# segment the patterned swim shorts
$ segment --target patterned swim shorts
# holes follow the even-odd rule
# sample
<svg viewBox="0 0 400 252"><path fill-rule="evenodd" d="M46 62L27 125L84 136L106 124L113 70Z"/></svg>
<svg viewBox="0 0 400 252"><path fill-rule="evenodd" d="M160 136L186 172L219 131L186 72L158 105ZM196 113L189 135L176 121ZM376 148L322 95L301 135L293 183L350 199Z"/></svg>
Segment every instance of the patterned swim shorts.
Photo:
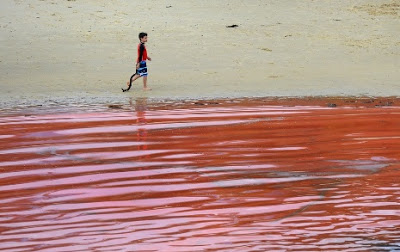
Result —
<svg viewBox="0 0 400 252"><path fill-rule="evenodd" d="M142 78L142 76L146 76L148 75L146 61L141 61L140 64L139 68L137 70L137 74L139 74Z"/></svg>

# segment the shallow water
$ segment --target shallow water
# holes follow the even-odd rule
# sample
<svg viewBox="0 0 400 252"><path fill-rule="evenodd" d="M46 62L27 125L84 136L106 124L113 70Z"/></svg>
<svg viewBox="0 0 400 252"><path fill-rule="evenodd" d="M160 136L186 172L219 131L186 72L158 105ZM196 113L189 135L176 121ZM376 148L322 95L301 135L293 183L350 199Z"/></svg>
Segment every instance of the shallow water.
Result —
<svg viewBox="0 0 400 252"><path fill-rule="evenodd" d="M233 103L229 105L199 103L191 106L149 107L144 99L138 99L130 109L69 113L4 116L0 118L0 247L2 251L250 251L400 251L400 169L400 107L372 108L353 107L289 106Z"/></svg>

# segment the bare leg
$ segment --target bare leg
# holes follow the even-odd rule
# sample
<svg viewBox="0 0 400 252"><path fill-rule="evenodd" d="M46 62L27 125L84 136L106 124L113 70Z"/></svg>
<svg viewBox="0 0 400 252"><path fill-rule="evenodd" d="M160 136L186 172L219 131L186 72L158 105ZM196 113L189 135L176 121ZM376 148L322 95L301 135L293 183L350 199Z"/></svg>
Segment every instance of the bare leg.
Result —
<svg viewBox="0 0 400 252"><path fill-rule="evenodd" d="M150 90L152 89L148 89L147 86L147 76L143 76L143 89L146 90Z"/></svg>

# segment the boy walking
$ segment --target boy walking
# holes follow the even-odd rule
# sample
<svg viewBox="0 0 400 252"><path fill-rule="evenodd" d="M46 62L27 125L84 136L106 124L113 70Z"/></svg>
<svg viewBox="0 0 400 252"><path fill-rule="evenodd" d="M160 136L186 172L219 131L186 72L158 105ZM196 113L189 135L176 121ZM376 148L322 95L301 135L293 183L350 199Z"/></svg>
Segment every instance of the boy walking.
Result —
<svg viewBox="0 0 400 252"><path fill-rule="evenodd" d="M127 82L128 87L127 89L123 89L122 88L123 92L127 91L131 88L132 84L132 82L141 77L143 77L143 86L144 90L147 90L147 75L148 77L146 61L147 60L151 61L151 59L147 54L147 52L145 44L147 41L147 33L141 32L138 37L139 37L140 42L137 47L138 51L138 56L136 62L136 73L131 76L130 81Z"/></svg>

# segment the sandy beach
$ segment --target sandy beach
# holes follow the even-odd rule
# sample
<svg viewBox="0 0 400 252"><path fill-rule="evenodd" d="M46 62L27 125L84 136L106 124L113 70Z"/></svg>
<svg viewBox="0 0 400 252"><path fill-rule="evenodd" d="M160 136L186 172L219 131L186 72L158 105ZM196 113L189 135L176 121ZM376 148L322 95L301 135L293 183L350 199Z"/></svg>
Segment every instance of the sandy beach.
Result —
<svg viewBox="0 0 400 252"><path fill-rule="evenodd" d="M2 107L18 104L63 103L98 103L122 101L132 97L144 97L160 99L295 96L400 96L400 0L346 1L342 0L328 1L224 1L176 1L83 1L75 0L61 1L43 0L29 1L5 0L0 2L0 52L0 79ZM136 56L137 35L141 30L149 33L148 51L153 60L149 65L149 84L151 91L143 93L141 81L136 84L131 92L122 94L120 89L132 73ZM238 25L234 29L226 26Z"/></svg>

